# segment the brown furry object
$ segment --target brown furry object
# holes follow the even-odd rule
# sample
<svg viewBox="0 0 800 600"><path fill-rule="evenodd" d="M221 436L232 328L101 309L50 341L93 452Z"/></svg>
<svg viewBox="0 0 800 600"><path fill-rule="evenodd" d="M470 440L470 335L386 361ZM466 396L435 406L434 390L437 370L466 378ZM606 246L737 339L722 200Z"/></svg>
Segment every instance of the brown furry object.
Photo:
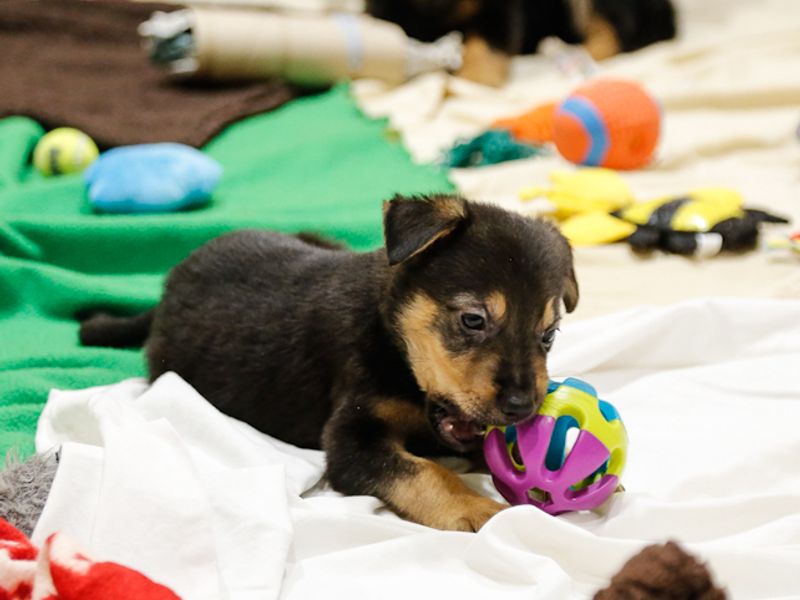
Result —
<svg viewBox="0 0 800 600"><path fill-rule="evenodd" d="M628 561L612 579L608 587L600 591L594 596L594 600L725 600L726 595L724 590L715 586L708 568L674 542L671 541L663 545L648 546Z"/></svg>

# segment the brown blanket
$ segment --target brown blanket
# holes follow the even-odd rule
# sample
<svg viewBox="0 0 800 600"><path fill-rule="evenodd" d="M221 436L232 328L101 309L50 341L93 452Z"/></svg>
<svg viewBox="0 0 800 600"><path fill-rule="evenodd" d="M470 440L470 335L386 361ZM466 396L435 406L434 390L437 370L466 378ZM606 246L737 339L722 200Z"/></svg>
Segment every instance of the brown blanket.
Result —
<svg viewBox="0 0 800 600"><path fill-rule="evenodd" d="M204 86L173 83L149 62L135 29L155 10L175 10L175 6L156 5L107 0L0 0L0 116L23 115L31 117L47 127L70 126L83 130L102 147L161 141L172 141L201 146L228 124L243 117L275 108L293 98L297 93L283 81L273 81L227 86Z"/></svg>

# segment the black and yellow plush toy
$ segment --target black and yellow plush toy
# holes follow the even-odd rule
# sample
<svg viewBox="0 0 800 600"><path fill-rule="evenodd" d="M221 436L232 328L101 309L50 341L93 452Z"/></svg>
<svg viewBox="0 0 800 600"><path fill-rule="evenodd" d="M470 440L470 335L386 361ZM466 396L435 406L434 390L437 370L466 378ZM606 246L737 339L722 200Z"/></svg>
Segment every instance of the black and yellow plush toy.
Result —
<svg viewBox="0 0 800 600"><path fill-rule="evenodd" d="M613 170L594 168L551 174L552 188L535 187L522 190L521 197L526 200L544 196L552 206L554 218L559 222L562 232L574 246L586 246L625 241L639 254L659 250L677 254L695 256L712 256L722 252L741 252L756 248L761 223L787 223L787 219L759 210L745 208L743 196L732 188L720 187L698 188L685 195L665 197L643 202L637 202L626 182Z"/></svg>
<svg viewBox="0 0 800 600"><path fill-rule="evenodd" d="M758 242L759 231L761 223L788 223L786 219L760 210L744 208L742 195L730 188L700 188L678 198L665 198L638 203L617 212L617 216L638 227L626 240L636 252L647 252L658 249L681 255L715 255L722 251L739 252L754 249Z"/></svg>

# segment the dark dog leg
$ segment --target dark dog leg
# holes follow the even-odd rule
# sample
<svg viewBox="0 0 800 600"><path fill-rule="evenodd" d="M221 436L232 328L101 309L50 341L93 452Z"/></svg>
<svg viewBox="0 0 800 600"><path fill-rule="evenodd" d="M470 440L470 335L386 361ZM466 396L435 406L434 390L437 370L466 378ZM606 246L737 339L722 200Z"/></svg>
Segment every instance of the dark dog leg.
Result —
<svg viewBox="0 0 800 600"><path fill-rule="evenodd" d="M150 310L142 314L130 317L121 317L103 313L96 314L81 322L80 330L80 341L83 346L101 346L119 348L139 347L143 345L148 335L152 321L154 311Z"/></svg>
<svg viewBox="0 0 800 600"><path fill-rule="evenodd" d="M403 456L410 468L408 474L394 480L383 498L398 514L416 522L439 529L466 531L477 531L495 514L506 507L469 489L455 473L430 460L407 454Z"/></svg>
<svg viewBox="0 0 800 600"><path fill-rule="evenodd" d="M402 517L431 527L449 530L476 531L495 514L507 506L480 495L468 488L456 474L431 460L412 454L405 446L412 437L425 433L427 427L422 408L404 400L394 399L367 399L363 402L351 401L341 403L326 427L322 442L328 457L327 478L335 490L348 495L375 495Z"/></svg>

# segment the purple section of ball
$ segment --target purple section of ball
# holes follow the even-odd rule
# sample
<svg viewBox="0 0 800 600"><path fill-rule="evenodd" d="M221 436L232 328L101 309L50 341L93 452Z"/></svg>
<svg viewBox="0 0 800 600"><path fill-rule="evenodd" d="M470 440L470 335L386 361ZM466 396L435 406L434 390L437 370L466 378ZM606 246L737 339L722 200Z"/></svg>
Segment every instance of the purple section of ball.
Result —
<svg viewBox="0 0 800 600"><path fill-rule="evenodd" d="M605 474L596 482L577 490L571 488L595 473L610 457L609 451L604 444L588 431L581 430L563 464L558 470L550 470L545 465L545 459L556 421L553 417L540 415L531 421L517 426L517 444L525 469L521 470L514 465L505 442L505 436L501 430L495 429L488 434L484 444L484 454L496 487L511 504L531 504L551 514L595 508L609 498L618 485L618 478L614 475ZM548 497L543 499L532 497L529 492L535 489L548 493Z"/></svg>

